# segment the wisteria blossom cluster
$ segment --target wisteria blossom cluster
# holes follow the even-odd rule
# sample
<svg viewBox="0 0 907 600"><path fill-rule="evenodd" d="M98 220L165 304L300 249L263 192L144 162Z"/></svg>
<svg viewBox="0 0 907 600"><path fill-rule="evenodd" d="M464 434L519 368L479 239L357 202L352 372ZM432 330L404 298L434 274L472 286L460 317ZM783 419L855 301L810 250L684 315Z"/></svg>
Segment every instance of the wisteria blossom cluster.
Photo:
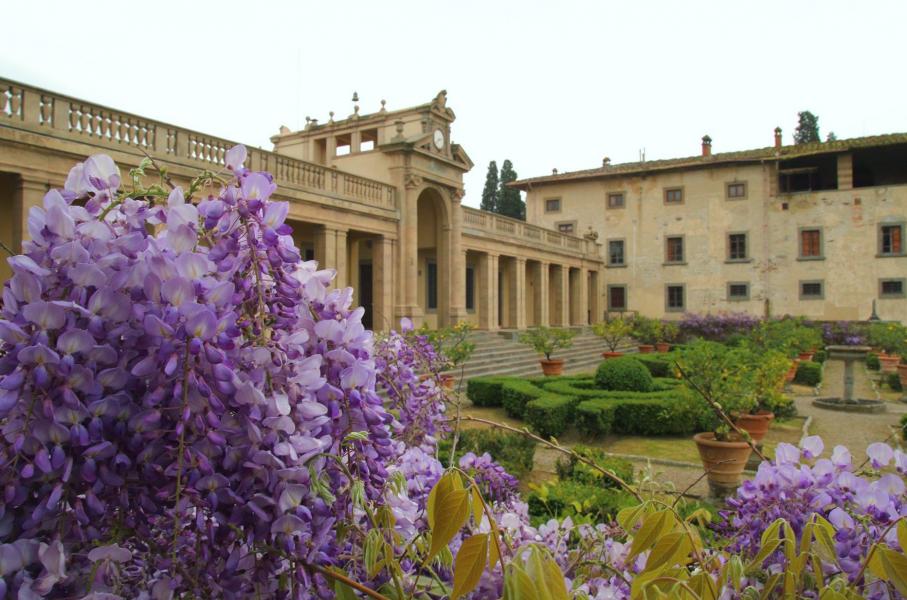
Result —
<svg viewBox="0 0 907 600"><path fill-rule="evenodd" d="M826 323L822 324L822 334L823 340L826 345L861 345L867 342L867 335L865 325L846 321L838 321L831 323Z"/></svg>
<svg viewBox="0 0 907 600"><path fill-rule="evenodd" d="M686 339L700 338L711 341L722 342L734 335L746 335L759 324L760 319L749 314L745 313L722 312L705 314L685 313L678 324L682 337Z"/></svg>
<svg viewBox="0 0 907 600"><path fill-rule="evenodd" d="M351 478L362 482L367 499L384 497L388 463L402 453L403 445L392 440L393 418L376 392L372 334L361 325L362 309L351 309L351 290L330 290L333 273L301 261L285 223L289 205L268 200L276 187L269 175L244 169L245 149L239 145L227 154L228 178L209 174L192 184L206 192L192 203L180 187L164 194L151 188L128 194L120 191L120 172L109 156L93 156L73 169L63 190L48 191L42 207L31 208L23 254L9 259L14 274L4 288L0 328L0 454L3 503L0 512L0 594L74 596L87 590L166 599L179 592L239 598L305 589L309 595L333 595L309 566L329 563L339 544L335 525L350 513Z"/></svg>
<svg viewBox="0 0 907 600"><path fill-rule="evenodd" d="M867 449L866 471L862 470L847 448L837 445L828 457L823 457L824 445L819 436L811 436L803 439L799 448L782 442L775 450L775 462L763 462L752 480L744 482L734 498L728 499L730 509L718 529L731 540L729 550L750 558L759 552L762 532L777 518L785 518L799 538L807 521L815 513L822 515L836 527L836 564L826 564L827 574L843 570L851 583L857 583L872 544L883 541L893 548L899 548L895 529L889 527L898 519L907 515L907 454L884 443L873 443ZM865 593L868 598L890 598L885 582L875 581ZM781 568L783 559L779 553L768 569Z"/></svg>

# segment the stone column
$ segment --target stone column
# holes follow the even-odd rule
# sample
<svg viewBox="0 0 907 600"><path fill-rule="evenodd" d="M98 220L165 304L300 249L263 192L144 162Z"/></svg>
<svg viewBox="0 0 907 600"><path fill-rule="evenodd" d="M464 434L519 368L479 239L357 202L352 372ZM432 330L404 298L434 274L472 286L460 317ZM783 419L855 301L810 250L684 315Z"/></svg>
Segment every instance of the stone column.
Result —
<svg viewBox="0 0 907 600"><path fill-rule="evenodd" d="M495 330L499 328L498 317L498 254L484 254L480 256L479 264L478 283L476 292L479 300L479 328L489 330Z"/></svg>
<svg viewBox="0 0 907 600"><path fill-rule="evenodd" d="M418 214L417 210L418 188L421 182L407 182L405 194L402 199L399 244L398 249L399 273L401 277L399 288L402 294L402 298L398 295L397 317L405 316L412 317L417 326L422 313L418 303Z"/></svg>
<svg viewBox="0 0 907 600"><path fill-rule="evenodd" d="M466 267L465 252L462 248L462 208L460 202L462 195L462 190L454 190L451 194L451 225L449 235L450 276L449 307L449 325L457 324L466 317L465 298L465 289Z"/></svg>
<svg viewBox="0 0 907 600"><path fill-rule="evenodd" d="M335 262L334 266L337 272L335 283L336 287L342 288L350 285L348 274L348 252L347 239L348 231L345 229L337 229L335 232L335 241L336 245L335 252Z"/></svg>
<svg viewBox="0 0 907 600"><path fill-rule="evenodd" d="M332 268L336 267L336 230L326 226L317 229L315 233L314 247L315 257L321 269Z"/></svg>
<svg viewBox="0 0 907 600"><path fill-rule="evenodd" d="M16 193L13 238L15 246L12 250L20 253L22 242L30 239L28 228L28 217L31 207L43 207L43 199L49 188L49 182L20 176Z"/></svg>
<svg viewBox="0 0 907 600"><path fill-rule="evenodd" d="M540 275L538 281L539 292L538 297L539 326L546 327L550 325L549 280L549 274L550 264L546 262L540 262Z"/></svg>
<svg viewBox="0 0 907 600"><path fill-rule="evenodd" d="M559 321L562 326L567 326L570 322L570 304L569 267L566 265L560 265L560 287L559 291L560 295L560 310Z"/></svg>
<svg viewBox="0 0 907 600"><path fill-rule="evenodd" d="M588 309L588 277L586 269L580 268L578 273L577 290L576 298L572 299L577 309L577 321L573 324L581 325L585 325L589 324Z"/></svg>
<svg viewBox="0 0 907 600"><path fill-rule="evenodd" d="M837 168L838 190L848 190L853 189L853 155L849 153L837 155Z"/></svg>
<svg viewBox="0 0 907 600"><path fill-rule="evenodd" d="M373 326L375 330L387 330L398 326L393 314L395 281L394 274L394 240L384 236L373 241L372 252L374 289L373 294L374 309Z"/></svg>
<svg viewBox="0 0 907 600"><path fill-rule="evenodd" d="M526 258L517 258L514 262L515 272L512 278L513 282L513 290L511 294L511 303L513 319L513 326L517 329L526 329L527 325L526 310L526 302L525 300L527 283L526 278Z"/></svg>
<svg viewBox="0 0 907 600"><path fill-rule="evenodd" d="M593 270L588 272L589 284L589 303L590 325L598 322L602 317L602 294L599 283L599 271Z"/></svg>

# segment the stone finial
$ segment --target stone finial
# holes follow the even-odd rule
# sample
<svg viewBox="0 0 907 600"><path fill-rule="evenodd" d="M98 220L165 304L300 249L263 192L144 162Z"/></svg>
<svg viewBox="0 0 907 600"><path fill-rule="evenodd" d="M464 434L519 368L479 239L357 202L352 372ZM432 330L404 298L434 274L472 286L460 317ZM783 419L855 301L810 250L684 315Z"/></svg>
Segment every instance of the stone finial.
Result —
<svg viewBox="0 0 907 600"><path fill-rule="evenodd" d="M607 156L602 159L602 166L605 167L610 166L611 161L610 157L607 157Z"/></svg>
<svg viewBox="0 0 907 600"><path fill-rule="evenodd" d="M558 170L557 168L553 168L552 171L552 175L556 175L558 174Z"/></svg>
<svg viewBox="0 0 907 600"><path fill-rule="evenodd" d="M285 135L291 133L291 131L287 126L283 125L281 125L279 129L279 131L281 135Z"/></svg>
<svg viewBox="0 0 907 600"><path fill-rule="evenodd" d="M353 92L352 101L353 103L359 102L359 97L357 92L355 91Z"/></svg>
<svg viewBox="0 0 907 600"><path fill-rule="evenodd" d="M381 99L380 101L381 109L380 107L380 112L382 113L386 112L386 101L385 99Z"/></svg>
<svg viewBox="0 0 907 600"><path fill-rule="evenodd" d="M334 122L334 115L335 115L334 111L330 111L329 114L329 124L333 124Z"/></svg>
<svg viewBox="0 0 907 600"><path fill-rule="evenodd" d="M403 134L405 122L399 119L395 121L395 127L396 133L395 140L401 140L405 138Z"/></svg>
<svg viewBox="0 0 907 600"><path fill-rule="evenodd" d="M433 100L431 105L432 109L437 109L442 110L446 108L447 91L442 89L436 96Z"/></svg>

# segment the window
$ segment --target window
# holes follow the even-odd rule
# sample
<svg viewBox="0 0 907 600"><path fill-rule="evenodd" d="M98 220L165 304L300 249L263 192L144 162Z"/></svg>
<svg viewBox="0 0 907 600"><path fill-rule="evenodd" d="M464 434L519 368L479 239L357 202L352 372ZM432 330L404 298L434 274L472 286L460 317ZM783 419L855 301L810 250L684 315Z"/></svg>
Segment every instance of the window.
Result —
<svg viewBox="0 0 907 600"><path fill-rule="evenodd" d="M801 229L799 242L800 248L800 253L799 258L804 259L820 259L823 257L822 244L822 234L821 229L814 228L808 229Z"/></svg>
<svg viewBox="0 0 907 600"><path fill-rule="evenodd" d="M608 266L625 266L625 255L624 251L625 245L624 240L608 240Z"/></svg>
<svg viewBox="0 0 907 600"><path fill-rule="evenodd" d="M427 286L426 293L426 301L427 309L432 310L436 310L438 307L437 280L437 264L431 261L427 263L427 271L426 282Z"/></svg>
<svg viewBox="0 0 907 600"><path fill-rule="evenodd" d="M608 310L621 312L627 310L627 289L625 285L608 285Z"/></svg>
<svg viewBox="0 0 907 600"><path fill-rule="evenodd" d="M475 269L471 266L467 266L466 269L465 291L466 295L465 302L467 310L475 310Z"/></svg>
<svg viewBox="0 0 907 600"><path fill-rule="evenodd" d="M824 299L824 288L823 281L819 280L814 281L799 281L800 293L800 299L803 300Z"/></svg>
<svg viewBox="0 0 907 600"><path fill-rule="evenodd" d="M887 256L898 256L904 254L903 240L904 228L904 224L895 224L891 225L884 225L880 226L880 255Z"/></svg>
<svg viewBox="0 0 907 600"><path fill-rule="evenodd" d="M749 300L750 293L749 290L749 283L745 282L729 282L727 289L727 297L728 301L738 301Z"/></svg>
<svg viewBox="0 0 907 600"><path fill-rule="evenodd" d="M879 298L905 298L905 279L881 279L880 281Z"/></svg>
<svg viewBox="0 0 907 600"><path fill-rule="evenodd" d="M561 202L560 198L555 198L551 199L545 199L545 212L548 213L556 212L560 212L561 208Z"/></svg>
<svg viewBox="0 0 907 600"><path fill-rule="evenodd" d="M669 312L677 312L685 310L685 289L683 285L675 284L675 285L666 285L666 310Z"/></svg>
<svg viewBox="0 0 907 600"><path fill-rule="evenodd" d="M746 197L747 190L746 189L746 182L735 182L727 184L726 191L726 195L728 199L742 199Z"/></svg>
<svg viewBox="0 0 907 600"><path fill-rule="evenodd" d="M559 232L566 234L574 234L575 230L576 224L575 222L561 222L556 225Z"/></svg>
<svg viewBox="0 0 907 600"><path fill-rule="evenodd" d="M734 233L728 235L728 260L733 261L744 261L748 259L747 250L747 233Z"/></svg>
<svg viewBox="0 0 907 600"><path fill-rule="evenodd" d="M666 188L664 191L664 202L667 204L678 204L683 203L683 188Z"/></svg>
<svg viewBox="0 0 907 600"><path fill-rule="evenodd" d="M607 208L611 209L622 208L625 206L625 196L623 192L615 192L607 194Z"/></svg>
<svg viewBox="0 0 907 600"><path fill-rule="evenodd" d="M684 262L684 240L682 236L666 237L666 249L665 262L669 264L679 264Z"/></svg>

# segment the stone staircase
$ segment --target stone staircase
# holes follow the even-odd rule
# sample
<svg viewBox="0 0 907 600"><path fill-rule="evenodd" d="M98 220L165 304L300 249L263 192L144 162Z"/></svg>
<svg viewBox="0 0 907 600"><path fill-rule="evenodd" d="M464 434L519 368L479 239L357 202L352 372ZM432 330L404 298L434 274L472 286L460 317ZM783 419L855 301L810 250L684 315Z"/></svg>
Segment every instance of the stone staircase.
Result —
<svg viewBox="0 0 907 600"><path fill-rule="evenodd" d="M475 351L462 370L463 380L482 375L541 376L540 357L532 348L517 341L519 332L511 329L493 332L478 331L470 334L470 339L476 346ZM581 331L575 338L571 348L557 351L552 358L565 359L565 373L592 372L603 359L601 355L606 349L603 340L590 332L589 328L577 328ZM628 346L619 350L626 352L636 352L635 346ZM453 373L458 379L461 373L459 369Z"/></svg>

